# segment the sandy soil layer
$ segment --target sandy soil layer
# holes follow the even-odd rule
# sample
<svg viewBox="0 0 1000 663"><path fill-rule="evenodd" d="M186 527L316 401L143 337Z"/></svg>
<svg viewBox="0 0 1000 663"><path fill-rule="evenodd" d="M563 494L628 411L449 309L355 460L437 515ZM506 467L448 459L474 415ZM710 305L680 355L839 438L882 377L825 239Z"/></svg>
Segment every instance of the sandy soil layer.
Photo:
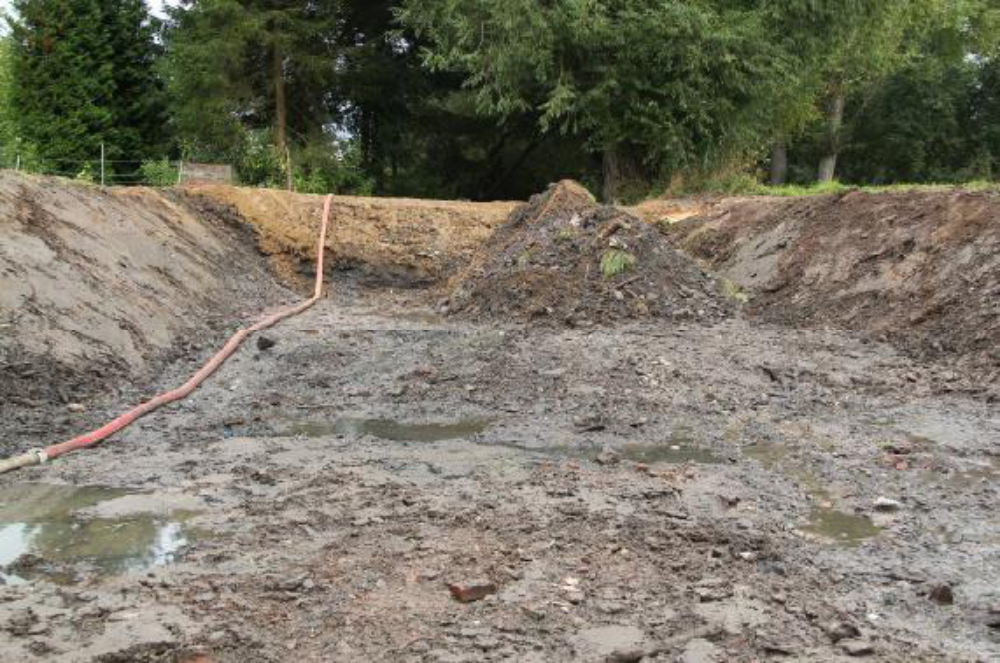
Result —
<svg viewBox="0 0 1000 663"><path fill-rule="evenodd" d="M336 196L333 203L327 247L335 261L336 268L376 284L411 286L434 284L453 275L486 240L517 205L511 202L477 203L407 199L385 199ZM323 197L272 190L216 186L202 186L189 189L194 193L233 208L254 227L261 250L268 254L282 276L291 280L302 271L308 272L320 223Z"/></svg>
<svg viewBox="0 0 1000 663"><path fill-rule="evenodd" d="M337 287L338 296L270 333L273 348L243 351L190 400L149 418L103 447L0 480L0 489L24 489L26 484L101 484L140 494L101 503L79 517L185 513L183 524L197 533L165 563L104 576L87 564L62 562L69 585L50 584L45 559L20 566L35 582L0 588L0 659L61 661L582 660L739 661L764 660L988 660L1000 655L996 626L999 524L995 514L1000 417L982 401L931 395L947 375L912 362L884 343L861 342L841 333L752 326L740 320L672 328L642 323L613 329L549 331L443 321L395 296L349 296L350 288ZM447 585L476 585L483 579L497 590L479 602L459 603ZM181 361L162 377L169 385L191 370ZM945 585L954 604L936 603Z"/></svg>

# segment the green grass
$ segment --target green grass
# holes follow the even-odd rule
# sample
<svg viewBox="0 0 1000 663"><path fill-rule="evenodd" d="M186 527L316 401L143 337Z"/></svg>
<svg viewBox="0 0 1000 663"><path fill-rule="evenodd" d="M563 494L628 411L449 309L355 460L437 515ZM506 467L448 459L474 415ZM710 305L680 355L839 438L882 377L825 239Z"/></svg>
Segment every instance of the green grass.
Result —
<svg viewBox="0 0 1000 663"><path fill-rule="evenodd" d="M776 196L781 197L797 197L860 191L868 193L942 191L958 189L969 191L1000 190L1000 182L984 180L980 180L957 184L898 184L874 186L862 186L845 184L837 181L822 184L771 186L760 182L750 175L735 175L704 180L694 186L672 193L676 196L699 194Z"/></svg>
<svg viewBox="0 0 1000 663"><path fill-rule="evenodd" d="M974 181L961 184L899 184L875 186L863 186L849 185L838 182L833 182L825 184L773 186L761 184L757 184L749 193L753 195L763 195L793 197L839 193L855 190L869 193L939 191L958 189L971 191L994 190L1000 190L1000 183L987 181Z"/></svg>
<svg viewBox="0 0 1000 663"><path fill-rule="evenodd" d="M627 251L617 248L609 248L601 255L600 267L601 271L605 278L612 278L628 271L634 267L636 263L636 257Z"/></svg>

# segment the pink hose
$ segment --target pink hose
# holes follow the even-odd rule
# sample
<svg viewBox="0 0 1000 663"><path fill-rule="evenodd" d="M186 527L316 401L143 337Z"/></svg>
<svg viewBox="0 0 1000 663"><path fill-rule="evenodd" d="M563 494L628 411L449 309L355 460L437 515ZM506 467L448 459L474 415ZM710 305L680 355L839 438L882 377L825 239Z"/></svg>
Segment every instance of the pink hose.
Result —
<svg viewBox="0 0 1000 663"><path fill-rule="evenodd" d="M324 201L322 220L317 249L315 289L312 297L298 304L279 311L262 319L256 323L234 333L219 352L215 355L186 382L182 386L159 395L121 415L98 429L64 442L0 462L0 473L26 466L40 463L73 451L94 445L126 427L143 416L165 405L185 398L210 376L237 350L247 337L256 332L269 328L283 320L301 313L313 306L323 296L324 274L324 253L332 196L327 196Z"/></svg>

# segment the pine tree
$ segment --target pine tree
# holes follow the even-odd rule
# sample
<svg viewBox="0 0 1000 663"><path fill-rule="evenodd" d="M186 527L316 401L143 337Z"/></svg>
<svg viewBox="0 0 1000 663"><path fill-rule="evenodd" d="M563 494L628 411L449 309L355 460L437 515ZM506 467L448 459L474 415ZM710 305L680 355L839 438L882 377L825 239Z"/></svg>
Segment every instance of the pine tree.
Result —
<svg viewBox="0 0 1000 663"><path fill-rule="evenodd" d="M283 161L291 144L290 134L306 136L322 131L329 114L329 87L336 60L333 53L336 12L336 2L311 3L300 0L204 0L174 11L174 24L168 35L169 55L166 68L174 120L190 151L207 158L233 157L232 151L248 141L247 130L269 129L274 152Z"/></svg>
<svg viewBox="0 0 1000 663"><path fill-rule="evenodd" d="M160 157L166 147L167 110L164 84L157 74L156 67L161 49L155 40L158 25L149 15L143 0L100 0L113 54L113 68L114 96L112 106L114 131L110 141L112 147L111 158L131 159Z"/></svg>
<svg viewBox="0 0 1000 663"><path fill-rule="evenodd" d="M156 49L152 25L142 0L15 0L16 19L10 21L12 42L10 96L11 113L20 138L32 146L47 170L72 174L90 163L93 169L104 143L108 158L140 159L157 156L163 145L163 99L154 69Z"/></svg>
<svg viewBox="0 0 1000 663"><path fill-rule="evenodd" d="M111 104L114 88L112 60L113 53L97 0L18 0L15 4L18 19L11 22L13 41L11 106L20 135L37 150L39 156L48 167L63 170L80 166L80 161L97 158L101 143L109 138L114 122Z"/></svg>

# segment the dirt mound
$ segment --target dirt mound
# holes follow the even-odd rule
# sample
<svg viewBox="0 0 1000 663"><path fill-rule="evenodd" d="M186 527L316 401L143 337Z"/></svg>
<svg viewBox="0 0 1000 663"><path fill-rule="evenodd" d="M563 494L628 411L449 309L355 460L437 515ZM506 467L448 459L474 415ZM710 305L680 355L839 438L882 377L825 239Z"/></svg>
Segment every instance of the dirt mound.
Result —
<svg viewBox="0 0 1000 663"><path fill-rule="evenodd" d="M61 180L0 173L0 375L0 404L28 408L44 403L77 401L93 393L115 387L114 377L135 376L150 366L153 359L167 360L186 350L214 340L214 331L232 324L234 316L244 315L268 298L281 295L246 231L216 218L200 218L178 196L149 189L103 189Z"/></svg>
<svg viewBox="0 0 1000 663"><path fill-rule="evenodd" d="M562 324L606 323L632 318L649 317L710 320L726 316L731 309L714 280L689 258L674 249L652 226L620 209L597 205L591 195L578 184L563 181L516 209L485 245L482 251L458 281L448 305L451 311L475 316L524 319Z"/></svg>
<svg viewBox="0 0 1000 663"><path fill-rule="evenodd" d="M430 285L448 277L468 262L474 253L515 207L515 203L476 203L407 199L382 199L336 196L331 209L331 225L327 243L334 269L354 272L373 284L403 286ZM323 197L282 191L221 186L200 186L188 189L208 198L233 206L256 231L260 249L270 257L280 275L293 281L310 270L314 255Z"/></svg>
<svg viewBox="0 0 1000 663"><path fill-rule="evenodd" d="M753 296L747 311L773 321L800 326L835 326L885 337L924 357L947 357L969 367L995 384L1000 374L1000 197L996 193L951 190L870 194L856 191L844 194L793 199L755 198L731 200L702 215L671 226L667 234Z"/></svg>

